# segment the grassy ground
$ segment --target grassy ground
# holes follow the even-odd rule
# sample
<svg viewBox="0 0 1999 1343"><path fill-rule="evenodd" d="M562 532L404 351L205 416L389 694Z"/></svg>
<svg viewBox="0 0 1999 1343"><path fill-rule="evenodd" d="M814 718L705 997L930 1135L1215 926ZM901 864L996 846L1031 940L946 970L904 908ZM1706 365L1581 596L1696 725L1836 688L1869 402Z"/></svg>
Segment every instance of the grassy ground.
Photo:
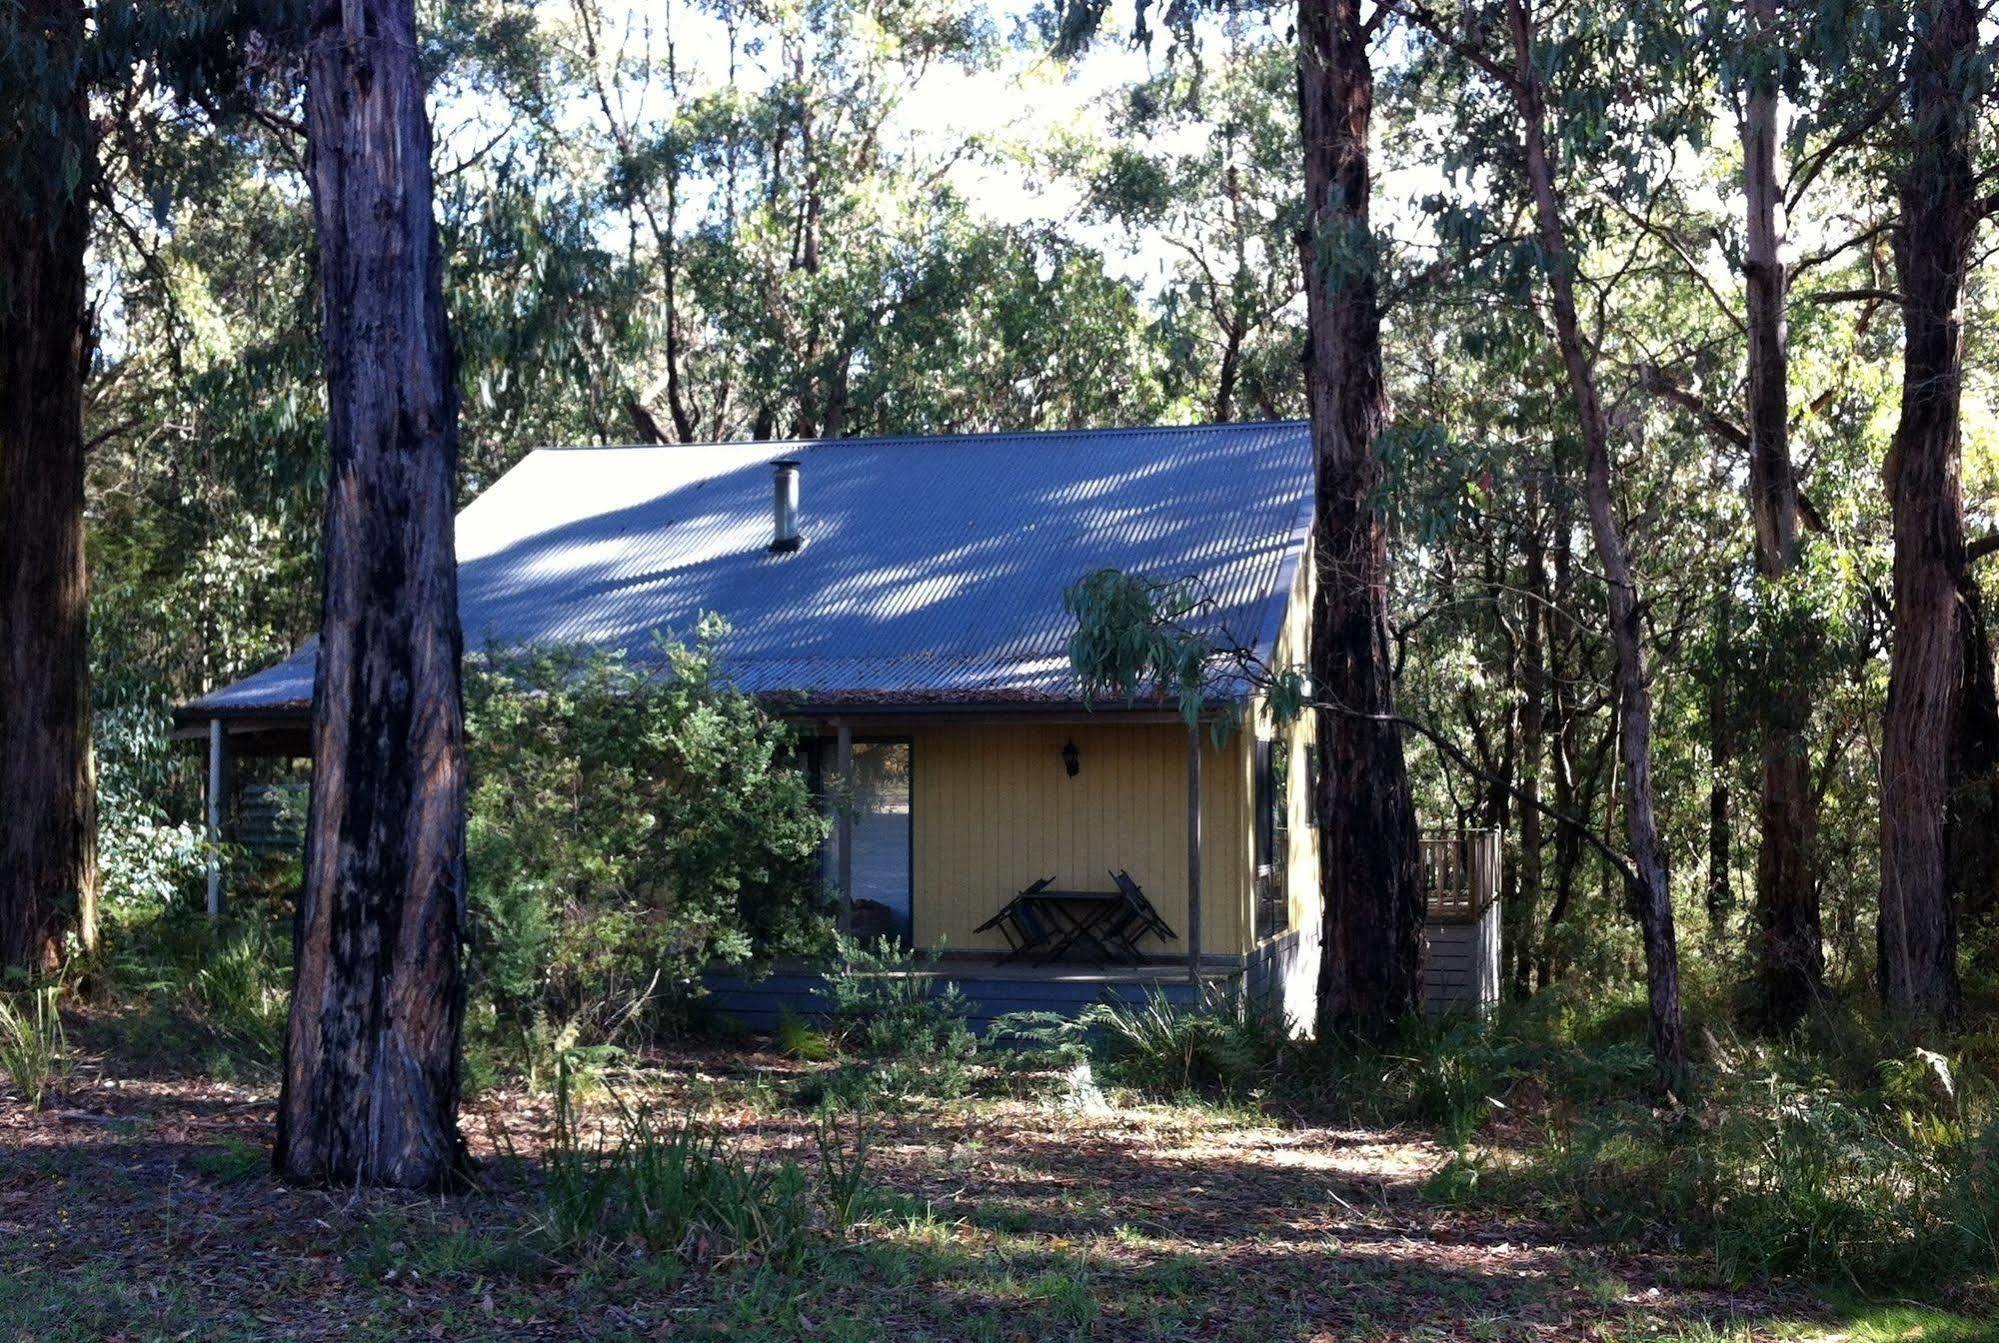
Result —
<svg viewBox="0 0 1999 1343"><path fill-rule="evenodd" d="M482 1160L482 1190L448 1200L291 1190L272 1182L263 1163L273 1096L266 1085L225 1082L88 1058L40 1115L0 1099L0 1340L478 1339L983 1340L1060 1339L1321 1340L1799 1339L1984 1343L1999 1330L1962 1316L1773 1287L1731 1292L1708 1282L1697 1257L1633 1253L1531 1222L1435 1206L1420 1191L1443 1154L1417 1135L1301 1127L1194 1107L1070 1106L1057 1099L987 1098L919 1105L878 1121L863 1219L843 1235L822 1232L800 1269L726 1260L689 1246L695 1264L622 1246L560 1253L546 1231L538 1161L554 1122L547 1101L496 1091L468 1104L464 1129ZM707 1117L750 1150L815 1159L810 1116L784 1105L810 1066L758 1053L701 1051L654 1059L617 1085Z"/></svg>

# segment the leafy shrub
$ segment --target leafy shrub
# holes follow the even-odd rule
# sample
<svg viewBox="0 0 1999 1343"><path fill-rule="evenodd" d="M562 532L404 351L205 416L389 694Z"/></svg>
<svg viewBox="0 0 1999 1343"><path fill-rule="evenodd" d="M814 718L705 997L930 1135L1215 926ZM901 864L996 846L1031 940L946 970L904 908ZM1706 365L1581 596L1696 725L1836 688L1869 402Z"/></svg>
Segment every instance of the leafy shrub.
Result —
<svg viewBox="0 0 1999 1343"><path fill-rule="evenodd" d="M1067 1069L1090 1060L1091 1052L1086 1030L1074 1015L1049 1010L1031 1010L1009 1013L993 1019L980 1048L983 1061L1007 1070L1045 1072Z"/></svg>
<svg viewBox="0 0 1999 1343"><path fill-rule="evenodd" d="M186 822L170 822L156 809L107 789L100 791L99 858L101 878L101 898L107 913L162 909L192 887L205 871L210 847L200 827Z"/></svg>
<svg viewBox="0 0 1999 1343"><path fill-rule="evenodd" d="M0 995L0 1065L18 1096L33 1110L39 1110L49 1089L68 1073L68 1047L57 1004L58 989L52 986L25 993L25 1005Z"/></svg>
<svg viewBox="0 0 1999 1343"><path fill-rule="evenodd" d="M824 823L791 756L792 732L718 677L711 650L722 626L707 620L694 647L661 641L658 666L564 646L490 657L467 675L467 736L471 781L468 830L473 981L491 1033L511 1043L572 1031L582 1043L602 1043L654 1020L713 961L737 962L813 944L819 922L810 905Z"/></svg>
<svg viewBox="0 0 1999 1343"><path fill-rule="evenodd" d="M857 1101L902 1099L922 1095L951 1099L965 1094L970 1085L970 1065L978 1047L967 1020L970 1006L956 984L940 979L936 957L903 949L885 937L870 945L842 937L825 977L831 1006L830 1030L840 1049L858 1057L816 1085L821 1093Z"/></svg>

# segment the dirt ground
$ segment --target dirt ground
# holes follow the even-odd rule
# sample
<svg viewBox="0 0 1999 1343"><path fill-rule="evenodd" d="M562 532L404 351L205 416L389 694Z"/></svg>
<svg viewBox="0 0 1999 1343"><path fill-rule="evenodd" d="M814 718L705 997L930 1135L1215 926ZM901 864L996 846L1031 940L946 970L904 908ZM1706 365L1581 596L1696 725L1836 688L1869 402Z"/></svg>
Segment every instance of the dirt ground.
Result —
<svg viewBox="0 0 1999 1343"><path fill-rule="evenodd" d="M265 1169L273 1091L193 1077L120 1078L86 1065L39 1115L0 1099L0 1339L791 1339L1532 1340L1861 1336L1826 1324L1826 1306L1807 1292L1724 1290L1704 1280L1697 1257L1625 1252L1540 1225L1438 1207L1420 1193L1443 1154L1412 1135L1295 1127L1197 1108L1069 1105L1059 1098L932 1102L879 1121L868 1170L883 1194L873 1215L789 1272L748 1261L706 1265L617 1245L583 1257L555 1254L542 1231L538 1160L552 1128L548 1101L500 1091L467 1102L463 1128L481 1163L481 1189L446 1199L284 1188ZM783 1104L804 1065L754 1053L698 1051L654 1060L614 1085L705 1117L749 1146L814 1163L810 1116Z"/></svg>

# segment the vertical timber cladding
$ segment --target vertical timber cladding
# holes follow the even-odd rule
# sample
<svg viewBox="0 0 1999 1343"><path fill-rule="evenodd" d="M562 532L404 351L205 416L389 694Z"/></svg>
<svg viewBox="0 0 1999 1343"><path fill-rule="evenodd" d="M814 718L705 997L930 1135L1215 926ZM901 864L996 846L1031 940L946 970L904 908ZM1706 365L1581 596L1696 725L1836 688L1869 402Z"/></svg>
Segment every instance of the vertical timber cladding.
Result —
<svg viewBox="0 0 1999 1343"><path fill-rule="evenodd" d="M1287 808L1288 835L1287 870L1289 928L1316 947L1322 915L1319 830L1314 821L1312 766L1317 756L1317 715L1308 711L1295 722L1280 728L1265 715L1264 696L1252 698L1249 720L1258 736L1284 737L1288 745ZM1311 595L1315 570L1309 544L1294 576L1271 663L1278 669L1298 668L1306 664L1310 633Z"/></svg>
<svg viewBox="0 0 1999 1343"><path fill-rule="evenodd" d="M1057 887L1109 891L1112 869L1127 869L1182 940L1166 945L1144 944L1149 955L1184 955L1186 929L1186 729L1179 723L1023 723L1016 725L933 726L913 729L914 939L918 945L953 950L1004 950L1003 938L972 932L1015 892L1040 877L1054 877ZM1203 951L1208 954L1241 954L1249 949L1252 863L1249 809L1252 752L1249 732L1237 732L1217 746L1203 729ZM1077 748L1078 773L1069 777L1061 751L1071 741Z"/></svg>

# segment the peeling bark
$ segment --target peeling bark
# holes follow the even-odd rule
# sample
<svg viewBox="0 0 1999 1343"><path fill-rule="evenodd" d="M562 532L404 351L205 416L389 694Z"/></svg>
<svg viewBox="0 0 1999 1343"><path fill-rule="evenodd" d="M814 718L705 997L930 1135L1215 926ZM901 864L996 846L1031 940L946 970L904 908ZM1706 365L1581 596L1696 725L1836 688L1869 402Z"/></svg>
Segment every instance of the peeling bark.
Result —
<svg viewBox="0 0 1999 1343"><path fill-rule="evenodd" d="M463 1000L464 780L453 503L457 456L457 394L441 289L441 258L432 209L430 151L411 0L315 0L311 14L307 104L311 186L319 234L330 414L330 462L322 625L312 732L314 767L303 887L297 921L297 974L280 1101L275 1166L286 1179L314 1185L378 1184L435 1190L457 1181L467 1162L455 1122Z"/></svg>
<svg viewBox="0 0 1999 1343"><path fill-rule="evenodd" d="M1307 387L1317 468L1314 538L1316 585L1312 614L1311 667L1316 693L1331 706L1318 711L1323 768L1319 798L1325 935L1318 990L1320 1029L1377 1033L1418 1006L1423 903L1414 812L1399 729L1384 719L1395 711L1387 617L1387 548L1384 522L1373 501L1383 473L1375 443L1389 415L1381 368L1379 293L1370 223L1369 138L1374 80L1358 0L1299 0L1299 85L1308 217L1300 242L1308 305Z"/></svg>
<svg viewBox="0 0 1999 1343"><path fill-rule="evenodd" d="M1882 757L1882 888L1877 936L1880 995L1889 1012L1921 1023L1950 1023L1961 1012L1962 992L1957 969L1958 914L1950 880L1950 801L1953 750L1966 704L1968 637L1973 629L1960 476L1960 405L1963 376L1962 298L1979 216L1971 151L1972 115L1966 83L1978 49L1979 6L1971 0L1930 0L1919 7L1906 73L1910 111L1911 157L1899 188L1901 215L1893 240L1905 336L1901 411L1886 470L1894 537L1892 650Z"/></svg>
<svg viewBox="0 0 1999 1343"><path fill-rule="evenodd" d="M43 973L56 969L72 929L86 946L94 944L96 884L96 802L91 758L84 505L83 381L88 361L85 273L88 215L85 191L52 180L43 167L0 189L0 800L0 967ZM0 42L46 43L52 63L72 60L84 39L84 6L74 0L25 0L0 21ZM48 138L88 161L92 135L81 85L66 101L47 109ZM23 137L45 134L40 123ZM19 139L5 148L26 151Z"/></svg>

